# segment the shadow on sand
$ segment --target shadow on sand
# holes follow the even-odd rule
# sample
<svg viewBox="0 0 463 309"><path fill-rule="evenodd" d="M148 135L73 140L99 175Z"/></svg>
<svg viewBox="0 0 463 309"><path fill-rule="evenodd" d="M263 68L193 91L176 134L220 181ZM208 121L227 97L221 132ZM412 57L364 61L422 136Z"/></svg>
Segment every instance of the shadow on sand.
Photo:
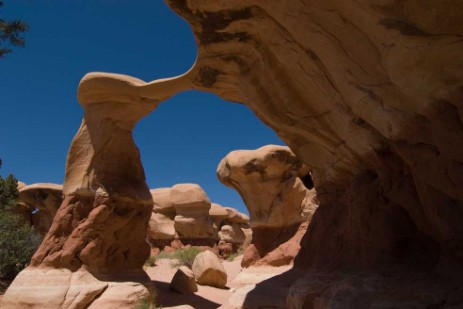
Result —
<svg viewBox="0 0 463 309"><path fill-rule="evenodd" d="M188 295L184 295L171 290L168 283L157 281L152 281L156 288L157 294L157 304L163 307L167 307L178 306L187 304L195 308L208 309L215 309L221 306L221 304L216 303L194 294Z"/></svg>

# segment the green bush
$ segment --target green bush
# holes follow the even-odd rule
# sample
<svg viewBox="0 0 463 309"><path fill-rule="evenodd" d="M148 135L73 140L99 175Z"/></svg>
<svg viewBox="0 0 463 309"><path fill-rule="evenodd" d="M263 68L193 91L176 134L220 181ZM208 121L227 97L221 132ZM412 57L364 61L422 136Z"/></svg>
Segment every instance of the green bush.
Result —
<svg viewBox="0 0 463 309"><path fill-rule="evenodd" d="M4 280L11 280L23 269L27 266L30 261L32 256L40 244L41 240L41 236L30 226L22 224L17 216L7 211L0 211L0 278Z"/></svg>
<svg viewBox="0 0 463 309"><path fill-rule="evenodd" d="M177 260L177 262L173 264L175 267L184 266L191 268L193 264L195 258L202 250L198 248L193 247L191 248L178 250L174 252L173 258Z"/></svg>
<svg viewBox="0 0 463 309"><path fill-rule="evenodd" d="M172 267L186 266L190 268L191 268L195 258L202 250L198 248L194 247L190 247L192 248L184 249L180 249L172 252L168 252L162 251L156 256L156 260L165 259L175 259L176 261L172 263Z"/></svg>
<svg viewBox="0 0 463 309"><path fill-rule="evenodd" d="M162 307L158 307L156 304L154 297L142 297L144 298L140 298L133 308L134 309L162 309Z"/></svg>
<svg viewBox="0 0 463 309"><path fill-rule="evenodd" d="M17 189L17 180L14 176L10 175L5 179L0 176L0 281L11 281L22 269L26 267L35 251L36 251L41 241L41 236L35 231L33 227L24 224L17 215L12 212L17 203L19 193Z"/></svg>
<svg viewBox="0 0 463 309"><path fill-rule="evenodd" d="M153 256L150 256L145 262L144 266L146 267L150 267L155 266L156 262L156 260L157 258Z"/></svg>

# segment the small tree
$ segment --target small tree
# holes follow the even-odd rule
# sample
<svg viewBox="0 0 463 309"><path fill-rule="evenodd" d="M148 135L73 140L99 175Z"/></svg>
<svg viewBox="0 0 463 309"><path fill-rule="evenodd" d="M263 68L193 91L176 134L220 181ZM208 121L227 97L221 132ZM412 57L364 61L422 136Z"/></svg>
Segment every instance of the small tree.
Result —
<svg viewBox="0 0 463 309"><path fill-rule="evenodd" d="M22 21L18 20L8 21L0 18L0 58L2 58L7 54L12 52L12 49L4 46L8 45L18 47L25 47L25 40L21 35L28 30L28 25ZM0 1L0 8L4 7L3 6L3 1Z"/></svg>

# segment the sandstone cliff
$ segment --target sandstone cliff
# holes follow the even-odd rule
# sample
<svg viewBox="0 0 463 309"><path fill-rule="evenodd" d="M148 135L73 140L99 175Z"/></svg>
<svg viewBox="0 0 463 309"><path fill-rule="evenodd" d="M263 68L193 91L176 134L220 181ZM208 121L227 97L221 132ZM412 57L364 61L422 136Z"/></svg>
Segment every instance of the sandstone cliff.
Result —
<svg viewBox="0 0 463 309"><path fill-rule="evenodd" d="M423 289L433 293L426 281L432 282L431 271L448 284L441 295L435 291L435 300L424 300L429 306L441 303L463 305L455 281L463 277L463 179L463 42L461 38L463 5L461 1L326 0L304 1L268 1L264 0L206 1L166 0L168 4L191 25L198 44L198 59L189 74L194 88L215 93L225 99L246 104L264 122L275 130L297 156L312 169L313 179L320 205L302 242L302 249L296 261L297 266L309 272L315 270L355 270L359 273L368 269L412 269L425 276L415 282L423 282ZM322 293L315 288L307 301L307 306ZM391 306L408 303L406 295ZM372 304L380 300L364 297ZM396 278L400 278L400 272L393 272ZM324 298L335 299L335 294Z"/></svg>

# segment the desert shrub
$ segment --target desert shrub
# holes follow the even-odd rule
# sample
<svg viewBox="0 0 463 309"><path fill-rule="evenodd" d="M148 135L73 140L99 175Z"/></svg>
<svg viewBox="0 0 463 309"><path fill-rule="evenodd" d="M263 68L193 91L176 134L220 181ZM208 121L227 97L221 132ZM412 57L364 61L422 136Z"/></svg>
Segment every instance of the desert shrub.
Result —
<svg viewBox="0 0 463 309"><path fill-rule="evenodd" d="M157 260L162 259L174 258L174 256L175 252L169 252L161 251L156 257Z"/></svg>
<svg viewBox="0 0 463 309"><path fill-rule="evenodd" d="M34 229L34 228L27 225L23 225L17 216L7 211L0 211L0 277L4 280L12 280L22 269L26 267L35 251L36 251L41 241L41 237Z"/></svg>
<svg viewBox="0 0 463 309"><path fill-rule="evenodd" d="M240 247L237 252L231 254L231 255L227 257L227 261L232 261L237 257L240 255L242 255L244 253L244 249L241 247Z"/></svg>
<svg viewBox="0 0 463 309"><path fill-rule="evenodd" d="M240 253L236 252L234 253L233 253L227 257L227 261L233 261L236 257L240 255Z"/></svg>
<svg viewBox="0 0 463 309"><path fill-rule="evenodd" d="M10 175L4 179L0 175L0 277L1 281L11 281L22 269L26 267L35 251L36 251L41 241L41 236L35 231L33 227L24 224L20 218L12 212L17 203L19 193L17 189L17 180L14 176Z"/></svg>
<svg viewBox="0 0 463 309"><path fill-rule="evenodd" d="M162 307L156 305L155 297L143 297L139 299L139 300L135 305L133 308L134 309L162 309Z"/></svg>
<svg viewBox="0 0 463 309"><path fill-rule="evenodd" d="M177 267L182 266L186 266L190 268L192 267L195 258L202 250L198 248L192 247L191 248L178 250L174 252L173 258L177 260L177 262L173 265Z"/></svg>
<svg viewBox="0 0 463 309"><path fill-rule="evenodd" d="M153 256L150 256L145 262L144 266L147 267L151 267L156 265L156 261L157 257Z"/></svg>
<svg viewBox="0 0 463 309"><path fill-rule="evenodd" d="M180 249L172 252L168 252L162 251L156 256L156 260L165 259L175 259L176 261L171 264L172 267L176 267L185 266L191 268L194 260L197 255L202 251L201 249L194 247L190 247L192 248L184 249Z"/></svg>

